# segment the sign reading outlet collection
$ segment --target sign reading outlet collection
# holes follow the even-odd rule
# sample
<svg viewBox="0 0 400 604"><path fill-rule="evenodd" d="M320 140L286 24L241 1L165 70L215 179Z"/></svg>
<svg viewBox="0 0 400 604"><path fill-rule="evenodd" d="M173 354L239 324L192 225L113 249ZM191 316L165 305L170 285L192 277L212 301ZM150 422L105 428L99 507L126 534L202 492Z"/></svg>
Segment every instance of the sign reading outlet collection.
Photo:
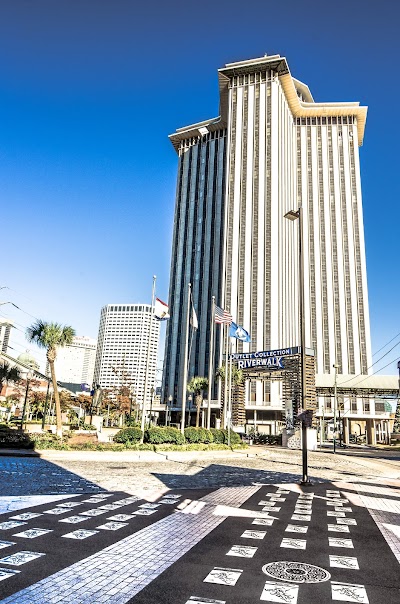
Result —
<svg viewBox="0 0 400 604"><path fill-rule="evenodd" d="M286 348L278 350L254 352L248 353L234 353L230 355L233 361L237 361L238 369L244 369L260 367L265 367L271 369L284 369L283 357L299 354L301 348L297 347L293 347L291 348Z"/></svg>

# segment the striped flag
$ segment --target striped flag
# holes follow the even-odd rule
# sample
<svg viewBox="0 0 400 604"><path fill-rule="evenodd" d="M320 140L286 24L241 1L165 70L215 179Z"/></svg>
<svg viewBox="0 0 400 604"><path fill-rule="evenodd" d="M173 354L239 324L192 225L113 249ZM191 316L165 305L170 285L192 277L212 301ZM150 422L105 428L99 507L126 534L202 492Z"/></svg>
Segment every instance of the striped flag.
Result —
<svg viewBox="0 0 400 604"><path fill-rule="evenodd" d="M155 299L154 310L154 317L160 321L166 320L170 318L169 309L168 305L164 302L157 298Z"/></svg>
<svg viewBox="0 0 400 604"><path fill-rule="evenodd" d="M232 315L227 311L223 309L216 305L215 306L215 323L222 324L231 324L233 319L232 320Z"/></svg>

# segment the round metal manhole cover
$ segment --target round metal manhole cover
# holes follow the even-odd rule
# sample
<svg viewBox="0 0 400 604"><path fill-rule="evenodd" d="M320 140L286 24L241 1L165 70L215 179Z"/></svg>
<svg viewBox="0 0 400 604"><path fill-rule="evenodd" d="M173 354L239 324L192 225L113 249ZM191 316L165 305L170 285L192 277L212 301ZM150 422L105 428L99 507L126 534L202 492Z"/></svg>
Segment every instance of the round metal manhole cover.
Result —
<svg viewBox="0 0 400 604"><path fill-rule="evenodd" d="M330 573L323 568L309 564L297 562L278 561L266 564L262 567L262 571L269 576L279 580L297 583L316 583L328 581L331 577Z"/></svg>

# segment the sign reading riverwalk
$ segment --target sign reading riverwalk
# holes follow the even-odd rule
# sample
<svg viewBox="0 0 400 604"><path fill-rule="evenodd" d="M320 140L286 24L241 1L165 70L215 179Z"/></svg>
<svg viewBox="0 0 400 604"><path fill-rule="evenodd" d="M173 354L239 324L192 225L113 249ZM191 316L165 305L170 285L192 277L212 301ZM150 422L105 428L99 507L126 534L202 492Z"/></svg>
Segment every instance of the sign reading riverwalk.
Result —
<svg viewBox="0 0 400 604"><path fill-rule="evenodd" d="M237 362L238 369L260 368L277 369L284 369L283 357L299 354L299 347L293 347L291 348L287 348L276 350L245 353L234 353L229 356L232 360Z"/></svg>

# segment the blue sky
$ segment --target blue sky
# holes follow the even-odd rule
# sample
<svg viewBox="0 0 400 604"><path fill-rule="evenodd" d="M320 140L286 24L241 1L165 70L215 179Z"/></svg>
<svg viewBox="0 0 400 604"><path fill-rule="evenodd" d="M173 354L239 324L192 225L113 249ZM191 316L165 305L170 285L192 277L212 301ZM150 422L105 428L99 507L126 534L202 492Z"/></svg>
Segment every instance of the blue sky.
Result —
<svg viewBox="0 0 400 604"><path fill-rule="evenodd" d="M79 335L97 336L100 306L112 302L150 302L153 273L157 276L157 296L167 300L177 160L168 137L176 128L218 115L217 69L228 62L277 53L287 57L292 75L308 84L316 101L358 101L369 107L361 164L373 353L400 332L398 248L400 216L399 152L400 126L397 109L400 84L397 73L400 45L398 30L400 8L389 0L371 4L357 0L329 2L280 0L280 4L266 0L151 1L140 5L132 0L2 0L0 7L0 183L2 263L0 301L14 301L25 313L5 304L1 314L14 318L21 330L33 320L29 315L72 325ZM394 360L382 373L396 373L395 359L400 357L399 346L377 364L375 370ZM14 331L11 343L19 353L27 347L22 331Z"/></svg>

